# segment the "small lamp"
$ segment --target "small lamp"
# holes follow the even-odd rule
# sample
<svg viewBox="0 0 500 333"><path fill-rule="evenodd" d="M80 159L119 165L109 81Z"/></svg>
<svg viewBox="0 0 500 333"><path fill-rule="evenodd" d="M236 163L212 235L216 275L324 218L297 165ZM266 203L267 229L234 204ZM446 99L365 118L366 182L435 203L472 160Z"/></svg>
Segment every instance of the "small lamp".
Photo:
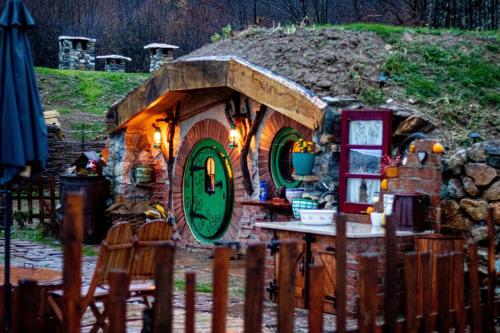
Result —
<svg viewBox="0 0 500 333"><path fill-rule="evenodd" d="M476 132L473 132L469 134L470 139L471 139L473 144L477 142L481 139L480 133Z"/></svg>
<svg viewBox="0 0 500 333"><path fill-rule="evenodd" d="M161 129L159 127L155 126L154 127L155 129L153 137L153 147L157 149L158 149L161 147L162 139Z"/></svg>
<svg viewBox="0 0 500 333"><path fill-rule="evenodd" d="M238 143L237 141L239 134L235 124L231 124L231 127L229 135L229 147L232 148L236 148L238 147Z"/></svg>

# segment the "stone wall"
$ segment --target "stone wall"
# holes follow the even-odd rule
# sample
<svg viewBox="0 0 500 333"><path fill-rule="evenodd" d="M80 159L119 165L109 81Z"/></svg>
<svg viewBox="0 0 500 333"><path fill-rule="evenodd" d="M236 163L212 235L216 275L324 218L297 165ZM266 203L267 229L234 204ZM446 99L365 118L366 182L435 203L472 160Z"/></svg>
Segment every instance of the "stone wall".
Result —
<svg viewBox="0 0 500 333"><path fill-rule="evenodd" d="M59 41L59 69L93 70L95 70L95 57L96 53L95 48L95 40L86 39L82 40L76 39L63 39ZM82 48L82 43L86 43L86 48Z"/></svg>
<svg viewBox="0 0 500 333"><path fill-rule="evenodd" d="M82 148L81 141L69 140L64 139L61 129L57 126L47 125L48 133L48 149L49 157L47 163L45 174L50 175L54 175L56 176L65 172L68 167L80 156L83 148L83 151L95 151L100 152L106 145L105 141L93 141L85 142Z"/></svg>
<svg viewBox="0 0 500 333"><path fill-rule="evenodd" d="M442 205L444 218L443 225L453 229L467 229L485 220L488 208L493 206L496 225L500 225L500 140L477 143L468 148L457 151L445 161L445 182L442 193L443 198Z"/></svg>
<svg viewBox="0 0 500 333"><path fill-rule="evenodd" d="M162 65L173 61L174 59L173 50L171 49L154 48L150 49L150 72L153 72L159 69Z"/></svg>
<svg viewBox="0 0 500 333"><path fill-rule="evenodd" d="M124 73L126 68L126 63L124 62L116 63L106 61L105 70L107 72L120 72Z"/></svg>

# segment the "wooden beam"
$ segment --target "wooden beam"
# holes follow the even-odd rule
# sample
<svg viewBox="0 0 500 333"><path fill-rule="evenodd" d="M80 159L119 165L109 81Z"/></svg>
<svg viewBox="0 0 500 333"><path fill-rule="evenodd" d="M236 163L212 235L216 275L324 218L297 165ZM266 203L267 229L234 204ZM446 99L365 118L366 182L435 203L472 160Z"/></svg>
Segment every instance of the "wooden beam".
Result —
<svg viewBox="0 0 500 333"><path fill-rule="evenodd" d="M187 94L194 90L213 88L229 88L237 91L303 124L311 129L319 124L322 116L322 110L327 106L322 100L301 86L285 78L250 63L234 57L206 57L174 62L166 65L143 84L128 94L124 99L112 106L106 115L106 120L108 131L113 132L122 128L141 112L146 110L163 112L181 98L173 92Z"/></svg>
<svg viewBox="0 0 500 333"><path fill-rule="evenodd" d="M322 116L322 111L327 105L317 97L309 94L304 88L282 77L247 63L234 59L229 62L227 83L228 87L238 91L255 100L262 103L312 129L319 124Z"/></svg>
<svg viewBox="0 0 500 333"><path fill-rule="evenodd" d="M226 85L227 70L228 66L227 59L214 59L212 60L190 60L170 63L165 67L167 68L171 91L186 90L220 87L225 87Z"/></svg>

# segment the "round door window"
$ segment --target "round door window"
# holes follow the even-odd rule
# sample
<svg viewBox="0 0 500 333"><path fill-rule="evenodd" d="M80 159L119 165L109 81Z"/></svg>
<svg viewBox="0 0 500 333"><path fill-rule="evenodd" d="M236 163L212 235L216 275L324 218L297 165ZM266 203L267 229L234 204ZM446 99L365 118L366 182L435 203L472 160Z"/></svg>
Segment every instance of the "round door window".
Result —
<svg viewBox="0 0 500 333"><path fill-rule="evenodd" d="M190 154L184 170L183 187L183 194L184 212L190 229L198 240L205 243L211 243L216 240L222 238L230 223L233 205L233 187L231 163L226 152L221 144L211 139L204 139L197 144Z"/></svg>
<svg viewBox="0 0 500 333"><path fill-rule="evenodd" d="M294 144L301 136L298 131L292 128L284 128L278 132L272 143L270 153L270 169L273 180L277 187L285 186L287 188L293 188L300 185L300 181L294 180L293 176L293 168L291 156Z"/></svg>

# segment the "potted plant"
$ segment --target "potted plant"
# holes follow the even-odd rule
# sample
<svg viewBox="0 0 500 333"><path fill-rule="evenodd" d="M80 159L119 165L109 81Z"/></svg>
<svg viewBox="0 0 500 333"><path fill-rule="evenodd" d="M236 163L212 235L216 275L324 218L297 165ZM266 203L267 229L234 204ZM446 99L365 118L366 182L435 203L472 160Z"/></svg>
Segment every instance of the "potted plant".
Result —
<svg viewBox="0 0 500 333"><path fill-rule="evenodd" d="M388 178L397 178L399 175L399 170L398 168L400 163L401 157L401 155L396 155L393 159L392 157L388 155L384 155L382 158L381 165L381 173L386 175L385 176Z"/></svg>
<svg viewBox="0 0 500 333"><path fill-rule="evenodd" d="M314 165L316 155L315 154L315 144L311 141L307 141L300 138L294 145L292 153L292 162L296 176L302 176L311 175Z"/></svg>

